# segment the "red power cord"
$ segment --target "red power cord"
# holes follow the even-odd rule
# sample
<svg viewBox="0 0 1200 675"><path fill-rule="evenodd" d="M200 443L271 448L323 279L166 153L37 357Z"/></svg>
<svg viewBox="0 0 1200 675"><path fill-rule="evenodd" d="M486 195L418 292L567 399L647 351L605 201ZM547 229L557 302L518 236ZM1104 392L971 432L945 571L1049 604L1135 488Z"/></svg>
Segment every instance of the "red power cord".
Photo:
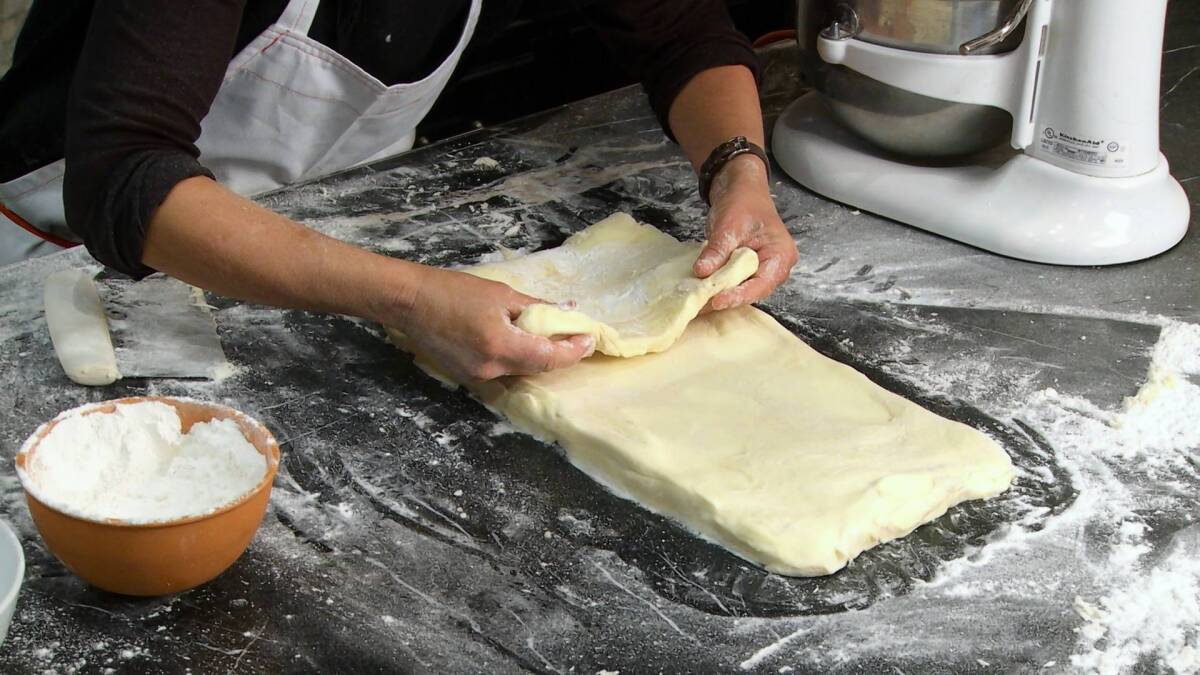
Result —
<svg viewBox="0 0 1200 675"><path fill-rule="evenodd" d="M777 42L796 39L797 35L795 29L782 29L769 32L759 37L753 42L752 47L757 49Z"/></svg>
<svg viewBox="0 0 1200 675"><path fill-rule="evenodd" d="M80 244L74 242L41 230L24 219L20 216L9 209L2 203L0 203L0 214L6 217L18 226L35 236L43 240L64 248L72 248Z"/></svg>

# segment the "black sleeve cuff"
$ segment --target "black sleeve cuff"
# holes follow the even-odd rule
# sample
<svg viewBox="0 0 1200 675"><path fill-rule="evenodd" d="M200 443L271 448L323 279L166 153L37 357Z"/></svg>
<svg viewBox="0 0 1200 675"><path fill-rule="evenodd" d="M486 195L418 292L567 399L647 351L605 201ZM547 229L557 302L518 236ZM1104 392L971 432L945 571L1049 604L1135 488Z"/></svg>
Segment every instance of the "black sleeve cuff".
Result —
<svg viewBox="0 0 1200 675"><path fill-rule="evenodd" d="M100 194L84 195L73 189L71 166L68 162L64 183L64 202L67 224L83 241L91 255L100 262L121 272L140 279L156 271L141 263L149 222L174 185L188 178L202 175L213 179L213 174L188 153L181 151L149 150L130 154L114 167Z"/></svg>
<svg viewBox="0 0 1200 675"><path fill-rule="evenodd" d="M757 82L759 75L759 62L747 38L734 27L724 0L600 0L587 6L585 14L609 49L616 62L625 70L641 81L654 113L665 133L674 140L668 121L670 107L681 90L700 72L720 66L741 65L750 69Z"/></svg>

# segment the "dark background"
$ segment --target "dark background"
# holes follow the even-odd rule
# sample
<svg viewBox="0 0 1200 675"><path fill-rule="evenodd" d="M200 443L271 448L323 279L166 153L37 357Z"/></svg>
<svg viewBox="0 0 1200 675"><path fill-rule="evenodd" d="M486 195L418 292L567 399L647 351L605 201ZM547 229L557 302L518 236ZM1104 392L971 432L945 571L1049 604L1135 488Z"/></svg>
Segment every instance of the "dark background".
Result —
<svg viewBox="0 0 1200 675"><path fill-rule="evenodd" d="M634 79L617 67L607 50L587 24L577 7L596 1L528 0L521 2L497 25L480 25L453 78L427 118L418 128L418 145L456 135L475 128L503 122L634 83ZM727 0L735 25L753 41L770 31L792 28L793 3L787 0Z"/></svg>

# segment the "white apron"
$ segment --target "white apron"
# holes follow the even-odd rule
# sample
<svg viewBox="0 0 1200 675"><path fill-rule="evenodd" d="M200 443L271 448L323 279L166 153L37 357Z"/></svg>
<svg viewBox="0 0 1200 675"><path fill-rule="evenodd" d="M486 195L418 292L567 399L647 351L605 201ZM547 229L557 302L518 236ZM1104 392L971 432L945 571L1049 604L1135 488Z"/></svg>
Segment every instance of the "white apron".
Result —
<svg viewBox="0 0 1200 675"><path fill-rule="evenodd" d="M290 0L281 17L240 51L231 62L197 139L201 162L225 186L241 195L251 195L362 164L411 149L417 125L427 114L448 81L476 27L482 0L472 0L464 29L454 49L432 73L415 82L387 86L333 50L307 36L320 0ZM61 243L75 238L66 227L62 198L63 159L0 186L0 202L11 215ZM27 232L0 213L0 265L57 250L58 246Z"/></svg>

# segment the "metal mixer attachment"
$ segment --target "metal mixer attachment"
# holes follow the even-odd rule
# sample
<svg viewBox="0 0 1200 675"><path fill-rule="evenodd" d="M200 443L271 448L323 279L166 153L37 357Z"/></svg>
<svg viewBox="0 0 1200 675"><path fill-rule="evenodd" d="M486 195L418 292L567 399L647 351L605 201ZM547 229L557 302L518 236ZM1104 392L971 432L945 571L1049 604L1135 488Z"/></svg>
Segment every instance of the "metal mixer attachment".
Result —
<svg viewBox="0 0 1200 675"><path fill-rule="evenodd" d="M1025 17L1033 3L1033 0L1021 0L1020 4L1016 6L1008 17L1002 24L990 32L968 41L959 46L959 53L963 55L970 55L981 52L985 49L1003 42L1014 33Z"/></svg>
<svg viewBox="0 0 1200 675"><path fill-rule="evenodd" d="M885 84L847 68L822 62L816 50L816 35L828 40L858 39L888 47L935 54L992 54L1013 50L1020 41L1014 33L1024 18L1033 0L844 0L835 4L820 0L801 1L797 34L804 52L805 68L817 89L823 93L835 118L858 135L889 152L916 158L945 158L972 154L999 145L1011 131L1011 116L996 107L955 102L926 96Z"/></svg>

